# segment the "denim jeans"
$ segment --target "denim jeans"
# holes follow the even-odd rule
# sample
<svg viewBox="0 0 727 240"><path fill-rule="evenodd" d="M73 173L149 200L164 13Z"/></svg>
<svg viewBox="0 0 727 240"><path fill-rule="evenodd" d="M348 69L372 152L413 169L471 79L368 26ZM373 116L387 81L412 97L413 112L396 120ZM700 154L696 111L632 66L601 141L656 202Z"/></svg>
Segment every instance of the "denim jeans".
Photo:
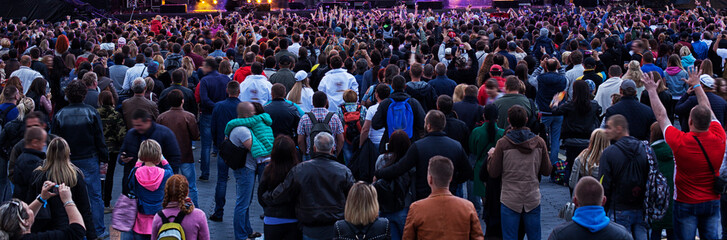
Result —
<svg viewBox="0 0 727 240"><path fill-rule="evenodd" d="M540 240L541 236L540 215L541 209L540 205L529 212L524 211L521 213L516 212L507 207L503 204L501 204L501 222L503 237L503 239L518 239L518 233L521 217L524 221L524 225L528 240Z"/></svg>
<svg viewBox="0 0 727 240"><path fill-rule="evenodd" d="M235 213L233 218L235 239L245 239L253 232L250 221L249 210L251 203L255 181L255 171L246 167L241 168L233 171L236 181L236 198Z"/></svg>
<svg viewBox="0 0 727 240"><path fill-rule="evenodd" d="M657 228L653 228L651 229L650 240L662 240L662 230L664 230L665 229ZM674 240L675 238L673 229L666 229L666 240Z"/></svg>
<svg viewBox="0 0 727 240"><path fill-rule="evenodd" d="M152 235L145 235L136 233L132 231L126 232L122 232L121 236L121 240L150 240L151 236Z"/></svg>
<svg viewBox="0 0 727 240"><path fill-rule="evenodd" d="M390 228L391 240L400 240L402 239L404 227L408 212L407 207L397 212L385 213L381 213L379 217L385 218L389 220Z"/></svg>
<svg viewBox="0 0 727 240"><path fill-rule="evenodd" d="M349 144L349 143L344 141L344 146L343 144L342 152L344 157L345 165L349 165L348 164L353 156L354 152L353 149L353 145Z"/></svg>
<svg viewBox="0 0 727 240"><path fill-rule="evenodd" d="M549 134L551 144L550 151L550 157L551 165L557 162L560 145L560 139L561 129L563 121L563 116L542 116L541 121L546 127L549 131L550 135Z"/></svg>
<svg viewBox="0 0 727 240"><path fill-rule="evenodd" d="M694 239L697 231L699 231L700 239L721 239L720 205L719 200L714 200L706 202L694 204L683 203L674 201L673 218L674 216L674 233L677 239Z"/></svg>
<svg viewBox="0 0 727 240"><path fill-rule="evenodd" d="M8 164L9 164L7 160L0 158L0 202L4 202L9 200L12 199L12 186L13 184L9 181L7 168L8 170Z"/></svg>
<svg viewBox="0 0 727 240"><path fill-rule="evenodd" d="M644 220L644 210L623 210L621 211L617 210L615 211L611 211L612 220L616 223L621 225L625 227L627 231L631 233L634 240L647 240L647 226Z"/></svg>
<svg viewBox="0 0 727 240"><path fill-rule="evenodd" d="M199 126L200 130L201 150L200 155L201 167L201 178L209 178L210 172L210 153L212 146L213 141L212 140L211 131L212 119L212 115L210 114L201 113L199 116Z"/></svg>
<svg viewBox="0 0 727 240"><path fill-rule="evenodd" d="M103 234L105 230L104 219L104 207L101 194L102 190L101 187L99 163L97 156L92 158L73 160L72 163L81 170L84 175L84 179L86 183L89 201L94 225L97 234L99 235Z"/></svg>
<svg viewBox="0 0 727 240"><path fill-rule="evenodd" d="M198 200L198 193L196 183L196 175L195 164L193 163L181 163L180 173L185 176L189 183L189 193L188 195L191 199L195 206L195 207L199 207Z"/></svg>
<svg viewBox="0 0 727 240"><path fill-rule="evenodd" d="M215 206L213 216L217 217L222 218L224 214L224 207L226 203L226 192L229 175L229 168L224 161L219 155L217 158L217 180L214 198L215 200Z"/></svg>

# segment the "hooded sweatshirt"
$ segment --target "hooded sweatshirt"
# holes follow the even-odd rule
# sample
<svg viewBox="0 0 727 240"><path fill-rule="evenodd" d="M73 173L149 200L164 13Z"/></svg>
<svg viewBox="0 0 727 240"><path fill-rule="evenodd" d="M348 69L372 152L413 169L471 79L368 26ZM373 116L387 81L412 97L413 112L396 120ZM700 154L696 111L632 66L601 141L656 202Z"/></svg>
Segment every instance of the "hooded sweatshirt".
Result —
<svg viewBox="0 0 727 240"><path fill-rule="evenodd" d="M529 212L540 205L540 200L539 181L540 175L546 176L550 175L552 167L549 160L547 147L544 140L526 128L522 128L508 131L505 136L498 141L490 160L487 164L488 169L491 178L496 178L502 176L502 183L501 196L500 200L503 205L516 212Z"/></svg>
<svg viewBox="0 0 727 240"><path fill-rule="evenodd" d="M679 99L685 94L688 87L686 83L680 79L688 79L688 74L682 68L675 66L671 66L667 67L663 74L666 81L666 85L668 89L668 91L671 95L673 99Z"/></svg>
<svg viewBox="0 0 727 240"><path fill-rule="evenodd" d="M649 169L645 146L642 142L631 136L626 136L621 138L615 143L604 150L601 157L599 179L602 179L602 184L604 188L604 194L607 198L608 202L606 206L611 209L620 210L638 210L643 209L645 187Z"/></svg>
<svg viewBox="0 0 727 240"><path fill-rule="evenodd" d="M272 119L268 113L261 114L246 118L237 118L229 121L225 129L225 135L229 137L233 129L240 126L244 126L251 130L252 134L252 144L250 149L252 156L256 158L270 155L272 149L274 138L273 132L271 127L272 123Z"/></svg>
<svg viewBox="0 0 727 240"><path fill-rule="evenodd" d="M151 234L153 217L159 211L163 209L162 204L164 196L164 186L168 178L173 175L172 170L168 162L163 158L160 164L154 167L145 166L141 161L138 160L133 171L133 181L129 181L138 201L138 211L134 226L133 231L140 234Z"/></svg>
<svg viewBox="0 0 727 240"><path fill-rule="evenodd" d="M569 239L582 239L599 240L603 239L612 240L629 240L633 239L630 232L628 231L621 225L611 221L606 215L603 206L581 206L576 209L572 218L573 221L565 223L553 229L551 234L548 239L554 240Z"/></svg>
<svg viewBox="0 0 727 240"><path fill-rule="evenodd" d="M693 66L696 59L691 55L693 54L689 54L689 55L681 57L681 62L683 67L686 68Z"/></svg>

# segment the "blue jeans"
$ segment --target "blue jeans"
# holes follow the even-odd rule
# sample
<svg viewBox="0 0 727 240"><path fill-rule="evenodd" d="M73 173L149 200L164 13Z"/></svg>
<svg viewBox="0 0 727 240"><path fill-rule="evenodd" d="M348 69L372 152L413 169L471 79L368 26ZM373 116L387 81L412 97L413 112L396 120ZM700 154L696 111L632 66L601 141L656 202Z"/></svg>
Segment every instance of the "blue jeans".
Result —
<svg viewBox="0 0 727 240"><path fill-rule="evenodd" d="M199 116L199 125L201 144L200 161L201 159L201 178L209 178L210 172L210 153L212 146L213 141L211 135L212 115L210 114L201 113Z"/></svg>
<svg viewBox="0 0 727 240"><path fill-rule="evenodd" d="M189 183L189 193L188 195L191 199L195 206L195 207L199 207L198 200L198 193L196 183L196 177L195 164L193 163L181 163L180 173L185 176Z"/></svg>
<svg viewBox="0 0 727 240"><path fill-rule="evenodd" d="M349 165L348 164L353 156L354 152L353 149L353 145L349 144L349 143L344 141L344 146L343 144L342 152L344 157L345 165Z"/></svg>
<svg viewBox="0 0 727 240"><path fill-rule="evenodd" d="M391 240L400 240L402 239L404 227L408 212L407 207L397 212L385 213L380 213L380 217L385 218L389 220L390 228Z"/></svg>
<svg viewBox="0 0 727 240"><path fill-rule="evenodd" d="M236 239L245 239L253 232L250 221L249 210L251 203L255 181L255 171L246 167L241 168L233 171L237 183L236 186L236 203L234 212L235 212L233 219L234 227L234 232Z"/></svg>
<svg viewBox="0 0 727 240"><path fill-rule="evenodd" d="M550 151L550 159L551 165L555 163L558 159L558 155L560 147L560 139L561 129L563 121L563 116L542 116L541 121L549 131L550 135L549 134L551 144Z"/></svg>
<svg viewBox="0 0 727 240"><path fill-rule="evenodd" d="M100 175L99 162L97 157L92 157L92 158L73 160L72 163L81 170L84 175L84 179L86 183L89 201L94 225L97 234L100 235L105 232L104 217L104 207L101 192L102 193Z"/></svg>
<svg viewBox="0 0 727 240"><path fill-rule="evenodd" d="M674 201L673 218L674 216L674 233L677 239L694 239L697 229L699 232L700 239L721 239L720 206L719 200L710 201L696 204L691 204Z"/></svg>
<svg viewBox="0 0 727 240"><path fill-rule="evenodd" d="M215 199L215 206L213 216L217 217L222 218L224 214L224 208L226 201L226 193L227 185L229 174L229 168L224 161L219 155L217 158L217 180L214 199Z"/></svg>
<svg viewBox="0 0 727 240"><path fill-rule="evenodd" d="M648 235L646 222L645 224L644 219L644 210L625 210L621 211L617 210L615 212L611 211L612 220L616 223L621 225L625 227L627 231L631 233L634 240L648 240L647 235Z"/></svg>
<svg viewBox="0 0 727 240"><path fill-rule="evenodd" d="M529 212L524 211L521 213L516 212L507 207L503 204L501 204L501 220L503 239L511 240L512 239L518 239L518 232L521 218L523 218L525 230L528 240L541 240L540 212L541 212L540 205Z"/></svg>
<svg viewBox="0 0 727 240"><path fill-rule="evenodd" d="M122 232L121 235L121 240L150 240L151 236L149 235L145 235L136 233L132 231L126 232Z"/></svg>

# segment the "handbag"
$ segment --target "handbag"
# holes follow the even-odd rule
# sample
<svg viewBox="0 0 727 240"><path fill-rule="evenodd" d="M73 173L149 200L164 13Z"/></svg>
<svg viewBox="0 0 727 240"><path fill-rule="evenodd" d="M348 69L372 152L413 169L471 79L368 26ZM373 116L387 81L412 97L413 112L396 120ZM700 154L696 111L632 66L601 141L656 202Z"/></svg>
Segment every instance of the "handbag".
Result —
<svg viewBox="0 0 727 240"><path fill-rule="evenodd" d="M727 193L727 177L719 175L719 172L716 172L702 144L699 139L695 136L693 136L699 145L704 155L709 167L711 172L716 174L716 176L714 176L715 182L714 181L713 191L717 194L722 194Z"/></svg>
<svg viewBox="0 0 727 240"><path fill-rule="evenodd" d="M239 147L233 144L229 138L224 140L220 147L219 154L227 166L234 170L241 169L239 168L245 167L246 162L249 151L246 147Z"/></svg>
<svg viewBox="0 0 727 240"><path fill-rule="evenodd" d="M112 214L112 228L120 231L125 232L131 231L133 227L135 222L138 209L137 205L138 203L135 195L133 192L133 188L128 188L130 189L128 194L122 193L114 204L114 208ZM137 169L135 167L129 175L129 182Z"/></svg>

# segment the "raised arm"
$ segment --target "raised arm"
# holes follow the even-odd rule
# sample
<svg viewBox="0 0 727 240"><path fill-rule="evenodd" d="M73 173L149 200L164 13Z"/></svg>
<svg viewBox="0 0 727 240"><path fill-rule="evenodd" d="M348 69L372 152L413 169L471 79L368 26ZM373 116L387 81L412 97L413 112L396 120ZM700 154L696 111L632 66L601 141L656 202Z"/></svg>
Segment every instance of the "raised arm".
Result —
<svg viewBox="0 0 727 240"><path fill-rule="evenodd" d="M660 82L665 80L660 79L656 82L653 80L652 73L647 73L649 74L644 74L643 81L648 94L651 105L651 107L658 122L662 131L663 132L667 127L671 125L671 123L668 117L667 112L660 100L657 92L657 88Z"/></svg>
<svg viewBox="0 0 727 240"><path fill-rule="evenodd" d="M687 70L690 79L686 80L689 85L693 88L699 104L707 107L710 111L712 120L716 120L715 114L712 110L711 105L708 98L705 93L703 88L700 83L700 77L702 74L702 70L697 68L691 68Z"/></svg>

